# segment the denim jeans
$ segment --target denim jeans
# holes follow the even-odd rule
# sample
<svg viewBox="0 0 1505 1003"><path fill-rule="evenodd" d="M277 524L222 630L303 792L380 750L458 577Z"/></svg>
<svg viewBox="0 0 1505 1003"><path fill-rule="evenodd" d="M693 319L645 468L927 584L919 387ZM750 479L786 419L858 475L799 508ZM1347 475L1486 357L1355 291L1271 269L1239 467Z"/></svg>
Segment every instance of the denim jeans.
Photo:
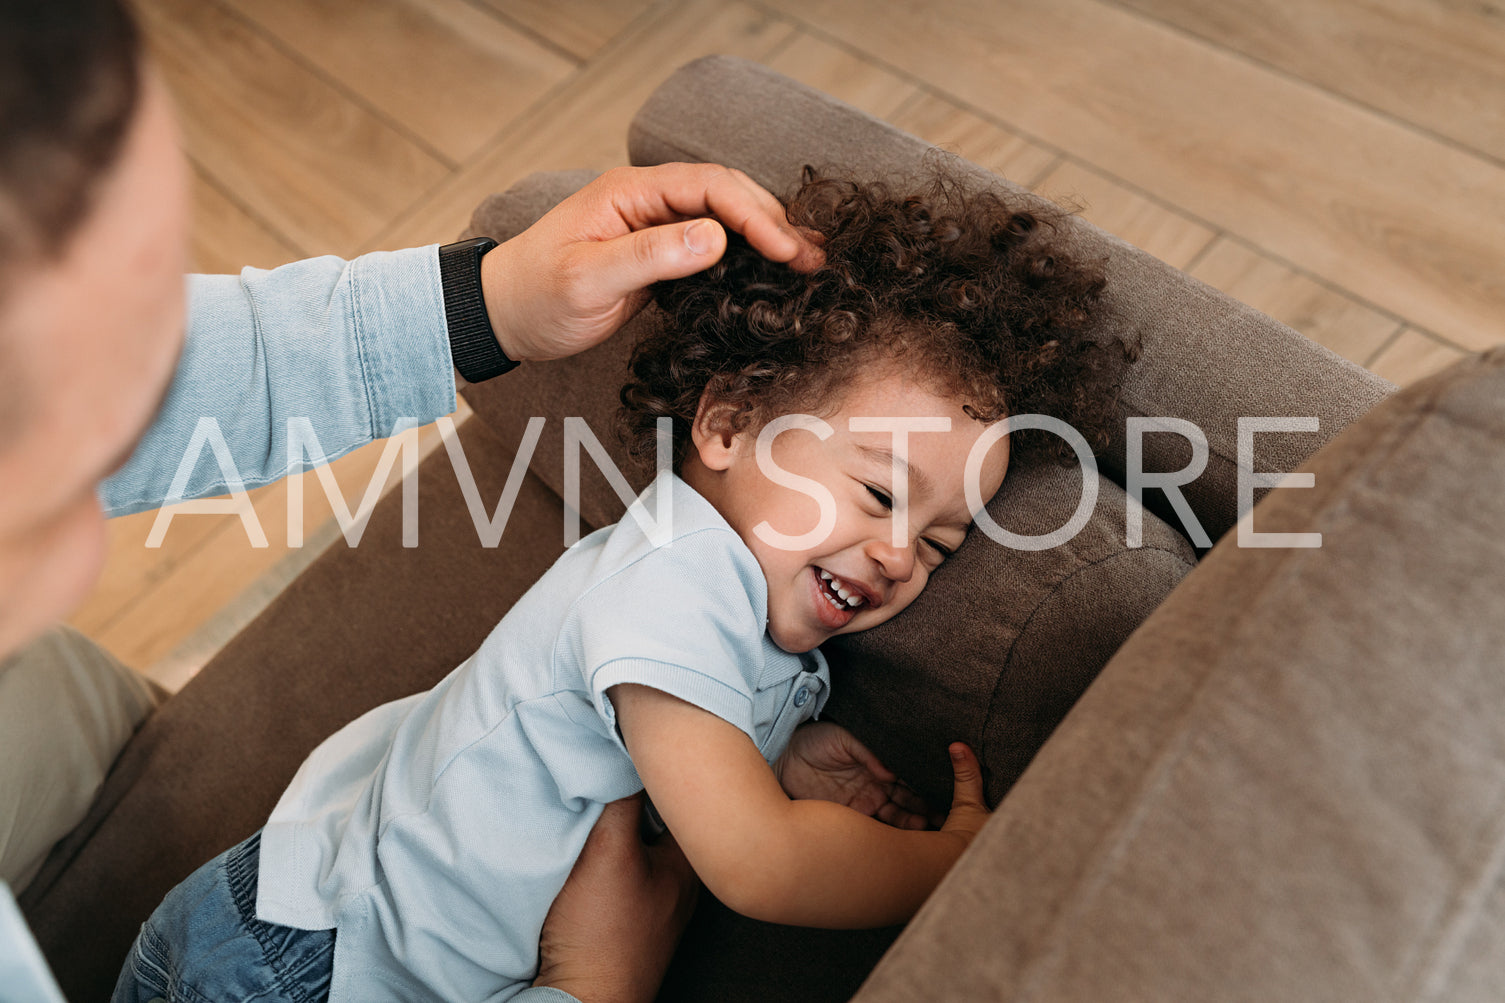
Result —
<svg viewBox="0 0 1505 1003"><path fill-rule="evenodd" d="M335 939L335 930L304 931L260 921L255 918L260 831L195 871L168 894L145 924L132 947L112 998L112 1003L150 1003L156 999L176 1003L228 1003L232 1001L322 1003L328 999Z"/></svg>

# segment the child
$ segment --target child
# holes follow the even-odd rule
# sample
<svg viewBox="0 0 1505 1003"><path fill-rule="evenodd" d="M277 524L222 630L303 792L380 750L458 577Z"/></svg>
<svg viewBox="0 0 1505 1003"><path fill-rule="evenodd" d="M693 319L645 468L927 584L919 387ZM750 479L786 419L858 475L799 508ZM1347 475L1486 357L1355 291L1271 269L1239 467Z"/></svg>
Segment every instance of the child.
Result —
<svg viewBox="0 0 1505 1003"><path fill-rule="evenodd" d="M431 690L376 708L329 738L308 757L261 832L204 866L170 894L138 936L115 1000L182 999L506 1000L535 975L540 925L604 804L642 789L706 886L733 909L762 920L807 926L862 927L901 923L911 916L985 821L987 809L961 798L939 831L927 830L922 805L846 731L816 718L830 690L820 644L833 635L872 628L905 608L969 532L964 478L975 445L1007 413L1046 411L1100 437L1111 397L1109 352L1087 336L1104 279L1065 253L1050 216L971 191L941 172L915 193L816 175L810 168L787 210L791 222L823 234L826 266L807 276L764 260L736 238L713 269L657 289L664 323L637 348L622 402L636 445L652 447L657 418L673 421L674 472L660 474L619 523L580 540L519 600L474 655ZM978 453L980 497L997 491L1011 452L1043 446L1020 433ZM668 496L665 538L650 531Z"/></svg>

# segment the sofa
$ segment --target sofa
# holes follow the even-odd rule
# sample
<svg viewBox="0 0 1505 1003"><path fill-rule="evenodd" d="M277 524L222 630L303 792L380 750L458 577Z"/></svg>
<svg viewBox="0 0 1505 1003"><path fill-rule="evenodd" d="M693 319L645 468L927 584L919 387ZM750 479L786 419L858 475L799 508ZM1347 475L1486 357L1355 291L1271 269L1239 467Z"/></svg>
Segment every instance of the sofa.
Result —
<svg viewBox="0 0 1505 1003"><path fill-rule="evenodd" d="M833 692L826 709L935 805L949 804L948 740L968 740L982 757L992 820L906 928L826 932L754 923L703 896L661 992L664 1000L1257 1000L1502 999L1505 991L1505 615L1505 351L1477 356L1402 392L1263 315L1074 217L1066 226L1074 252L1103 261L1108 278L1104 321L1142 346L1120 393L1118 430L1088 465L1017 464L987 512L1014 534L1043 536L1072 520L1085 493L1096 498L1084 527L1060 547L1014 550L975 533L912 607L880 628L830 643ZM488 514L503 491L530 416L547 419L498 547L483 547L447 451L439 449L419 467L419 546L403 547L400 491L378 505L359 548L332 547L131 738L84 822L56 847L20 902L70 1000L105 999L138 926L173 883L259 827L304 756L327 735L372 706L431 686L464 659L563 548L567 521L586 531L617 520L625 503L591 459L582 459L579 512L565 512L564 417L583 416L635 490L652 474L608 433L631 342L653 318L643 314L612 341L571 359L533 365L462 391L474 412L458 436ZM804 163L902 175L939 156L983 185L1034 195L760 65L717 55L680 67L638 111L627 138L634 164L706 159L739 167L776 193L792 190ZM593 176L576 171L533 175L477 207L469 232L506 240ZM1321 534L1320 547L1260 546L1275 534ZM1180 483L1130 494L1132 469Z"/></svg>

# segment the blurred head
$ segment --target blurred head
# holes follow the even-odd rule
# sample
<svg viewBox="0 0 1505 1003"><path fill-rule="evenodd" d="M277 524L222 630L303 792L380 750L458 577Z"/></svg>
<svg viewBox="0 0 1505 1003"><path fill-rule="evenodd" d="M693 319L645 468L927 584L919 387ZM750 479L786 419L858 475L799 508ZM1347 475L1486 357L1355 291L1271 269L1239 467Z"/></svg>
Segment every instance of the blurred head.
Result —
<svg viewBox="0 0 1505 1003"><path fill-rule="evenodd" d="M0 656L12 650L67 612L89 590L104 556L103 520L94 496L98 482L124 461L156 412L173 372L182 337L187 235L187 178L163 85L145 64L135 28L119 3L102 0L8 2L0 13L0 486Z"/></svg>
<svg viewBox="0 0 1505 1003"><path fill-rule="evenodd" d="M946 555L960 544L972 517L964 502L963 475L968 454L990 425L1011 414L1042 413L1067 421L1093 443L1105 440L1122 363L1133 353L1103 322L1101 267L1070 254L1061 210L973 187L941 161L919 180L862 180L805 170L802 186L786 203L789 222L821 233L826 265L807 275L766 261L732 233L724 259L703 273L659 285L660 324L636 348L622 402L627 433L638 452L651 452L659 417L673 421L676 469L726 516L757 556L769 585L770 630L781 647L804 651L832 634L875 627L911 602ZM996 493L1011 455L1070 454L1069 445L1031 429L991 449L978 469L981 498ZM950 430L909 436L907 493L884 449L894 436L851 426L853 416L886 421L917 417L946 418ZM807 414L826 422L781 433L764 456L804 479L808 490L794 490L755 455L759 432L790 414ZM822 525L821 489L832 500L825 538L787 547L773 544Z"/></svg>

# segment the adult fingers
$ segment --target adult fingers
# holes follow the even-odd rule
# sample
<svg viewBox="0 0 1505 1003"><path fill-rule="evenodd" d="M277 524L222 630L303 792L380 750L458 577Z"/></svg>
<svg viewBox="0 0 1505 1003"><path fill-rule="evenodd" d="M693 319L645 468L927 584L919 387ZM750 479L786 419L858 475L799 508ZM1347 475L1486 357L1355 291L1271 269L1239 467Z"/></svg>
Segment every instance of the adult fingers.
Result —
<svg viewBox="0 0 1505 1003"><path fill-rule="evenodd" d="M753 247L770 260L787 262L800 271L811 271L822 263L825 255L809 236L789 225L782 204L769 192L740 171L713 164L690 164L676 163L649 168L617 169L634 173L618 175L610 181L612 201L621 219L634 230L692 217L713 216L748 240Z"/></svg>
<svg viewBox="0 0 1505 1003"><path fill-rule="evenodd" d="M682 928L694 906L698 896L699 884L698 877L672 834L667 832L647 848L650 872L654 882L670 886L674 889L676 918L674 922Z"/></svg>
<svg viewBox="0 0 1505 1003"><path fill-rule="evenodd" d="M575 274L592 288L578 290L583 301L594 303L612 303L624 299L634 299L642 290L658 281L683 277L701 271L719 259L726 249L726 234L716 220L696 219L679 223L657 226L628 233L610 240L578 245L574 252L581 258Z"/></svg>
<svg viewBox="0 0 1505 1003"><path fill-rule="evenodd" d="M690 881L696 877L692 867L672 833L666 832L646 848L653 872L666 874L678 880Z"/></svg>

